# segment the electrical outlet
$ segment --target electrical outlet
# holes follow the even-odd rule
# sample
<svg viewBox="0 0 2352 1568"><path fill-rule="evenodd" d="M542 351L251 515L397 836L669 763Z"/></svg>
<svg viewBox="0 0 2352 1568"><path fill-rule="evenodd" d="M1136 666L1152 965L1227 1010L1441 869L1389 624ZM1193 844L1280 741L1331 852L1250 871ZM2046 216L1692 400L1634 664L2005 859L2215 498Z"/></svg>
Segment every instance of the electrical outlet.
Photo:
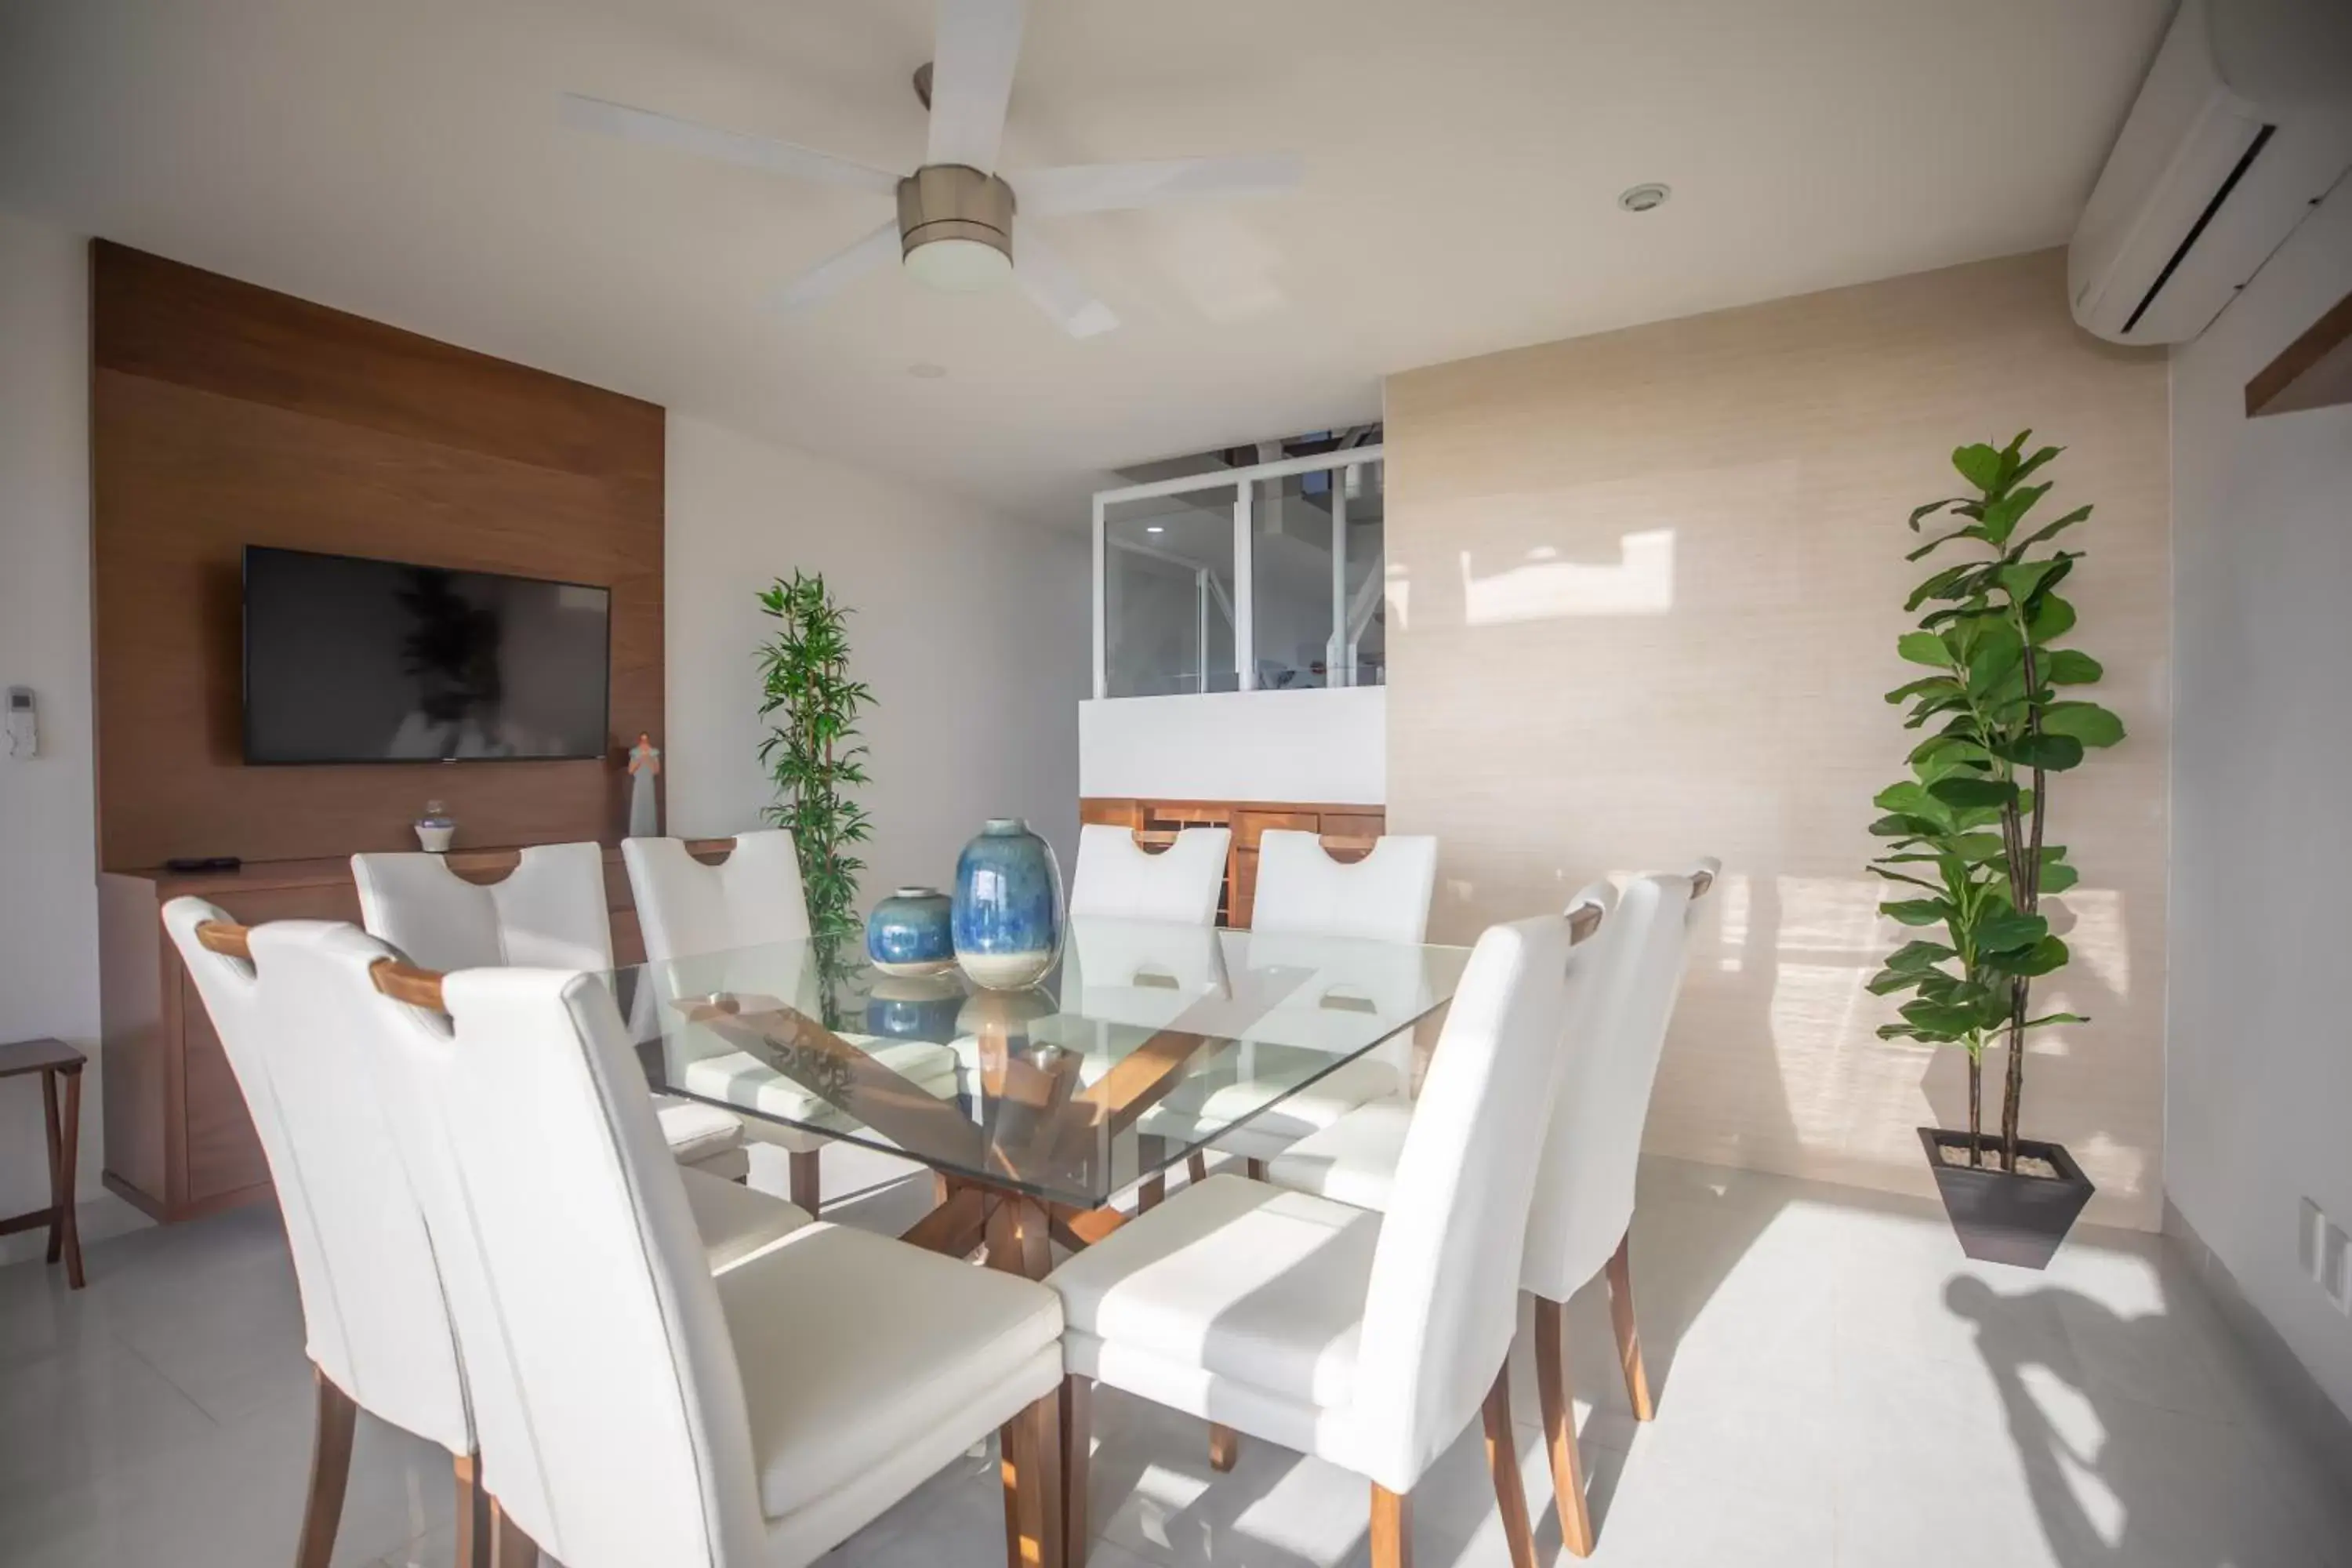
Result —
<svg viewBox="0 0 2352 1568"><path fill-rule="evenodd" d="M2352 1317L2352 1239L2307 1197L2299 1205L2297 1247L2299 1266L2341 1312Z"/></svg>

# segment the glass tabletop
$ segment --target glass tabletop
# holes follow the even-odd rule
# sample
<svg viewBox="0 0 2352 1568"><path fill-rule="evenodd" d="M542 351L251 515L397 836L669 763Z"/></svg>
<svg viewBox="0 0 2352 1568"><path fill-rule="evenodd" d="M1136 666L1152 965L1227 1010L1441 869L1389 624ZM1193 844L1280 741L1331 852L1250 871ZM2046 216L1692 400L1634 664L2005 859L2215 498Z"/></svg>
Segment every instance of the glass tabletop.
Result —
<svg viewBox="0 0 2352 1568"><path fill-rule="evenodd" d="M1351 1064L1349 1089L1371 1097L1402 1086L1404 1052L1378 1050L1453 998L1468 949L1075 917L1058 965L1039 985L1022 991L982 990L951 967L932 974L880 973L857 949L802 941L718 952L623 968L611 976L653 1086L769 1121L905 1155L941 1173L1081 1210L1098 1208L1127 1185L1166 1170L1234 1127L1278 1111L1283 1101Z"/></svg>

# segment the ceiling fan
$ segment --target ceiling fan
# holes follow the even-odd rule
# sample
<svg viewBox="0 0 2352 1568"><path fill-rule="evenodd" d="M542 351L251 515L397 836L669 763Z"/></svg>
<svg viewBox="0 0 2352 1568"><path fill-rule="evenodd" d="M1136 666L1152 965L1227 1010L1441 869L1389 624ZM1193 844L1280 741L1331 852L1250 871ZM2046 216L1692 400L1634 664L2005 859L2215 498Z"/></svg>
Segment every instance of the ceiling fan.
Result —
<svg viewBox="0 0 2352 1568"><path fill-rule="evenodd" d="M562 96L563 119L577 128L896 198L897 216L805 271L774 293L773 303L790 310L813 306L898 254L908 274L937 289L967 290L988 287L1010 274L1027 297L1073 337L1087 338L1116 328L1118 320L1035 230L1035 217L1142 207L1180 199L1276 195L1298 186L1303 168L1293 153L1066 165L999 174L996 166L1024 17L1024 0L938 0L934 59L915 73L914 88L929 113L925 163L905 176L773 138L731 132L577 94Z"/></svg>

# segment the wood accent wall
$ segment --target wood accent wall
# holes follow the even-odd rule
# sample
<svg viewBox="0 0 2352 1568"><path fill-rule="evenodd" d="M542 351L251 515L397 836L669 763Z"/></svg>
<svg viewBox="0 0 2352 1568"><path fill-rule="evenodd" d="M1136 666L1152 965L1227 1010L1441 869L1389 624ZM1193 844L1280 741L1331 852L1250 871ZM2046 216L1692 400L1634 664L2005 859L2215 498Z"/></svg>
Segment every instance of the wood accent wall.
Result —
<svg viewBox="0 0 2352 1568"><path fill-rule="evenodd" d="M663 734L664 412L661 408L100 240L93 243L93 619L99 865L110 871L152 866L171 857L233 855L260 862L415 847L409 825L429 797L443 801L459 823L459 844L495 845L616 837L625 815L622 754L639 731ZM603 761L247 767L241 763L241 547L249 542L606 585L612 590L610 755Z"/></svg>
<svg viewBox="0 0 2352 1568"><path fill-rule="evenodd" d="M2166 357L2091 340L2069 321L2063 253L2050 250L1417 370L1388 381L1389 818L1395 830L1441 838L1435 938L1465 941L1486 922L1554 908L1585 879L1720 856L1725 867L1691 960L1648 1121L1647 1148L1662 1153L1922 1194L1932 1190L1913 1127L1966 1125L1964 1059L1958 1052L1874 1037L1894 1009L1864 983L1904 933L1876 912L1871 795L1897 778L1912 741L1881 695L1911 677L1894 651L1906 591L1932 568L1904 562L1910 509L1956 489L1948 455L1965 441L2005 441L2022 426L2063 447L2045 510L2097 507L2063 542L2087 552L2066 588L2082 616L2073 641L2105 664L2099 699L2125 718L2131 738L2055 784L2053 827L2084 879L2055 904L2075 962L2036 1005L2089 1015L2092 1024L2036 1034L2027 1071L2026 1131L2066 1143L2100 1187L2092 1218L2152 1227L2160 1198L2169 713L2169 460Z"/></svg>

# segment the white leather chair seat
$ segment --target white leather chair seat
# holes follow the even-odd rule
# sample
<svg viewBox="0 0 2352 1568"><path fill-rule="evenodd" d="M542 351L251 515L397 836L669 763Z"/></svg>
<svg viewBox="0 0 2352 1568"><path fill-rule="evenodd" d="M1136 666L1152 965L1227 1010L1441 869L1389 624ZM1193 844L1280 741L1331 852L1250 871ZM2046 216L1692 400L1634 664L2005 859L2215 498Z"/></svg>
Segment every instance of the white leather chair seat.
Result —
<svg viewBox="0 0 2352 1568"><path fill-rule="evenodd" d="M1354 1394L1362 1316L1381 1216L1308 1194L1222 1174L1186 1188L1055 1269L1046 1281L1061 1297L1072 1345L1086 1337L1089 1359L1127 1353L1257 1390L1276 1399L1330 1409L1347 1407Z"/></svg>
<svg viewBox="0 0 2352 1568"><path fill-rule="evenodd" d="M1372 1057L1359 1057L1263 1111L1259 1110L1283 1093L1279 1085L1265 1081L1232 1082L1209 1090L1188 1106L1184 1086L1139 1121L1139 1130L1186 1143L1212 1134L1216 1149L1248 1158L1273 1160L1300 1141L1332 1126L1367 1102L1395 1095L1401 1086L1400 1074L1391 1063Z"/></svg>
<svg viewBox="0 0 2352 1568"><path fill-rule="evenodd" d="M1281 1185L1320 1195L1359 1208L1385 1213L1391 1205L1396 1163L1402 1154L1412 1113L1412 1103L1401 1099L1384 1099L1360 1105L1323 1130L1299 1141L1269 1163L1268 1176Z"/></svg>
<svg viewBox="0 0 2352 1568"><path fill-rule="evenodd" d="M681 1164L695 1165L714 1155L742 1146L745 1132L740 1118L717 1107L673 1097L655 1096L661 1130L673 1155Z"/></svg>
<svg viewBox="0 0 2352 1568"><path fill-rule="evenodd" d="M1045 1287L850 1227L814 1223L715 1279L740 1368L762 1512L773 1522L860 1482L869 1470L899 1466L910 1449L943 1428L963 1434L947 1454L929 1461L931 1470L961 1450L973 1424L962 1417L979 1401L1002 1407L982 1423L996 1426L1057 1385L1061 1374L1059 1300Z"/></svg>
<svg viewBox="0 0 2352 1568"><path fill-rule="evenodd" d="M719 1274L761 1253L782 1238L813 1223L811 1215L788 1202L690 1166L682 1166L679 1173L697 1230L703 1242L712 1273Z"/></svg>

